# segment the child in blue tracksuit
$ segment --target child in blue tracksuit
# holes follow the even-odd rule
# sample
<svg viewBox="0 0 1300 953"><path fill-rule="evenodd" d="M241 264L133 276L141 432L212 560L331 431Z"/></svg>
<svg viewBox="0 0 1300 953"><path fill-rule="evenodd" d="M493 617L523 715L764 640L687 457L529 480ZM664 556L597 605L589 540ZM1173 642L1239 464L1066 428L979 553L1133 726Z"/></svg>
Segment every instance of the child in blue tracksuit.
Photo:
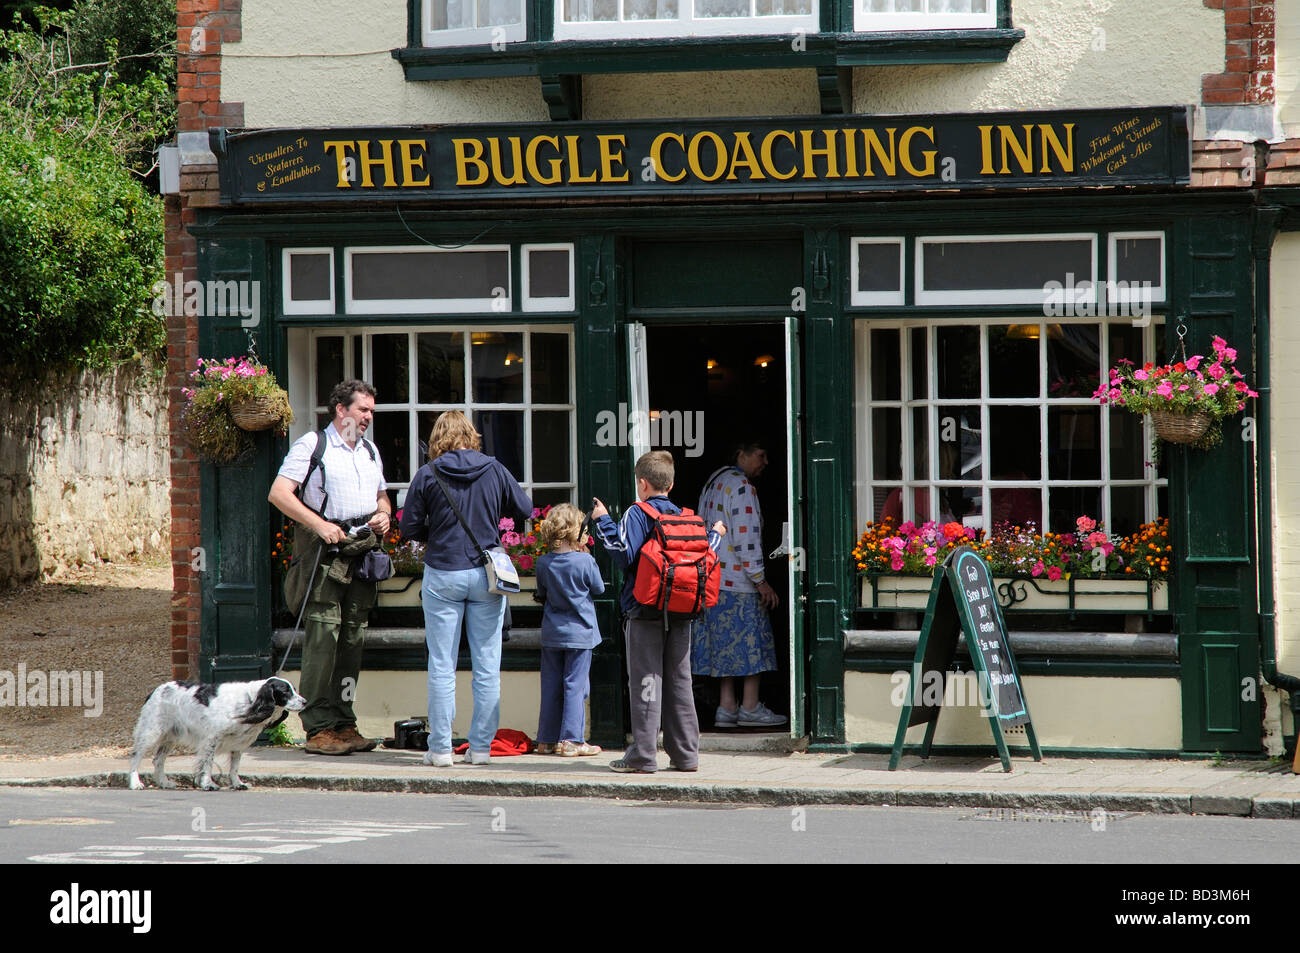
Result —
<svg viewBox="0 0 1300 953"><path fill-rule="evenodd" d="M592 510L597 536L623 569L626 578L619 605L625 617L626 653L629 677L629 701L633 739L624 756L609 765L616 772L652 773L657 770L657 736L662 723L664 747L674 770L697 771L698 765L699 726L693 698L690 658L690 620L671 620L666 631L658 611L638 603L634 595L637 561L642 547L651 534L650 519L637 505L629 508L617 526L598 498ZM682 510L666 496L673 486L675 471L672 455L666 451L654 451L642 455L634 466L639 498L662 513L677 514ZM709 547L716 551L727 528L717 520L708 535Z"/></svg>
<svg viewBox="0 0 1300 953"><path fill-rule="evenodd" d="M548 552L537 561L537 599L545 604L541 633L541 699L537 737L537 753L569 757L598 755L603 749L585 742L585 702L589 692L589 673L593 648L601 642L593 598L605 591L598 566L579 537L585 515L571 504L565 503L553 507L537 529Z"/></svg>

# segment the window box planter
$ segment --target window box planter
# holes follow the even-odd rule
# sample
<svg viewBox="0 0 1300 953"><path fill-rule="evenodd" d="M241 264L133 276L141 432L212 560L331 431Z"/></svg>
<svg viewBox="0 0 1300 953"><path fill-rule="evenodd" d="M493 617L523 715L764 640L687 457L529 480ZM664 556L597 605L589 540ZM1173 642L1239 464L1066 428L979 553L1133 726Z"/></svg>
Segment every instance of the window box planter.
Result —
<svg viewBox="0 0 1300 953"><path fill-rule="evenodd" d="M1163 580L1136 579L1129 577L1075 578L1052 581L1044 577L1017 576L1013 577L993 577L999 603L1004 610L1029 611L1092 611L1138 613L1168 611L1168 584ZM861 576L860 607L866 609L903 609L924 611L927 605L933 577L879 574Z"/></svg>
<svg viewBox="0 0 1300 953"><path fill-rule="evenodd" d="M377 584L377 604L379 608L421 608L421 576L394 576ZM521 593L508 595L508 601L511 606L535 606L532 596L536 588L536 577L520 577Z"/></svg>

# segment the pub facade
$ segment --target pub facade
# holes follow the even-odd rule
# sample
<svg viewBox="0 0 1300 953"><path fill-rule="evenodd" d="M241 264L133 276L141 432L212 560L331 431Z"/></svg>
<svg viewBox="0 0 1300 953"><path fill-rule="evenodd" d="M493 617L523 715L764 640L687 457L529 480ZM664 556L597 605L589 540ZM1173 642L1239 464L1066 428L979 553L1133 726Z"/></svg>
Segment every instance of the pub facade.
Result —
<svg viewBox="0 0 1300 953"><path fill-rule="evenodd" d="M1266 752L1294 733L1287 659L1300 672L1300 637L1281 622L1300 554L1288 548L1287 519L1300 501L1281 472L1289 446L1286 311L1300 247L1290 236L1300 122L1270 64L1277 36L1300 32L1271 2L1228 12L1185 0L1122 4L1098 19L1067 0L778 0L375 2L361 23L351 7L264 0L181 0L181 192L169 200L169 274L255 289L254 307L172 318L171 376L177 391L196 359L257 351L288 390L298 419L288 439L262 434L251 457L223 467L196 460L176 436L174 668L205 680L266 676L292 636L270 551L281 521L265 496L290 440L321 424L331 384L358 375L378 388L373 437L398 508L440 411L463 409L536 503L633 502L632 461L646 448L672 449L678 465L675 500L690 507L736 440L761 439L772 462L759 483L780 668L763 679L763 700L789 718L791 739L827 750L888 750L898 720L897 673L912 661L928 580L860 574L852 552L868 521L933 519L986 531L1005 518L1067 533L1083 515L1124 536L1166 517L1173 559L1159 584L1010 582L1000 596L1041 746L1053 753ZM1260 395L1210 452L1167 445L1157 459L1145 420L1091 399L1099 377L1119 359L1163 364L1179 347L1206 354L1215 335L1230 340ZM357 703L367 734L424 709L424 649L416 582L396 581L373 613ZM592 740L621 744L627 693L615 602L606 597L591 678ZM502 672L502 727L536 728L538 608L518 604ZM935 740L941 752L990 747L977 707L946 714ZM617 571L598 553L612 595Z"/></svg>

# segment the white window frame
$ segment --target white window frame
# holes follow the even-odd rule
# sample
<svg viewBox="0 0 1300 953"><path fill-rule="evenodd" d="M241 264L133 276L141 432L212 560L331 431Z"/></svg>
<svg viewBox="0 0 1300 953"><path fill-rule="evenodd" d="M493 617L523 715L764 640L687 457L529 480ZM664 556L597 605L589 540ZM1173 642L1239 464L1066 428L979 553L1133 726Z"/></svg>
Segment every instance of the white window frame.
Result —
<svg viewBox="0 0 1300 953"><path fill-rule="evenodd" d="M521 308L524 313L543 312L572 312L576 307L575 245L571 243L535 243L520 245L521 265ZM565 297L550 297L542 296L534 297L529 294L530 282L530 255L531 251L567 251L569 258L569 295Z"/></svg>
<svg viewBox="0 0 1300 953"><path fill-rule="evenodd" d="M632 20L623 19L627 0L618 0L620 19L613 21L568 21L564 19L564 0L555 0L554 39L558 41L703 36L765 35L820 32L820 0L812 0L812 11L806 15L782 15L735 17L695 17L693 0L678 0L679 16L675 18ZM751 12L756 8L756 0L749 0Z"/></svg>
<svg viewBox="0 0 1300 953"><path fill-rule="evenodd" d="M477 313L508 312L512 310L513 292L509 285L504 289L505 295L482 298L394 299L373 299L355 300L353 296L353 259L356 254L457 254L471 252L504 252L507 257L507 283L512 281L511 244L493 244L489 245L468 245L451 249L446 249L425 245L375 246L350 246L345 249L345 314L422 314Z"/></svg>
<svg viewBox="0 0 1300 953"><path fill-rule="evenodd" d="M578 483L578 459L576 393L576 354L574 326L562 324L471 324L406 326L372 325L310 329L307 342L307 395L318 394L316 347L318 338L342 338L346 373L374 382L373 335L406 335L408 343L408 400L404 402L383 401L384 391L380 380L380 402L376 402L375 414L406 411L408 418L408 445L411 449L410 472L413 477L425 460L419 456L419 445L429 434L420 432L420 413L460 409L473 422L475 411L522 411L524 428L523 475L515 475L530 498L535 490L568 490L570 502L576 502ZM473 375L472 334L482 332L523 333L523 402L499 403L475 401L472 389ZM464 400L457 403L424 403L419 401L418 335L424 333L459 333L463 335L465 378L463 388ZM565 482L539 482L533 480L533 411L567 412L569 416L569 470L572 480ZM532 336L536 333L566 335L568 340L568 402L548 403L532 401ZM400 506L410 482L388 480L388 487L397 494ZM353 367L353 341L362 338L362 368ZM314 429L316 420L327 408L313 403L307 424L307 429ZM291 369L290 391L302 393Z"/></svg>
<svg viewBox="0 0 1300 953"><path fill-rule="evenodd" d="M915 304L920 305L1034 304L1048 306L1048 293L1046 288L1025 288L925 291L925 245L930 244L1032 242L1089 241L1091 270L1086 279L1092 284L1087 295L1073 298L1074 302L1095 304L1097 300L1097 254L1098 234L1094 232L1081 233L1050 233L975 235L930 235L917 237L915 248ZM1076 284L1081 284L1086 278L1075 276Z"/></svg>
<svg viewBox="0 0 1300 953"><path fill-rule="evenodd" d="M905 301L906 273L905 260L905 238L901 237L881 237L853 238L851 242L851 283L850 304L854 306L893 305L903 305ZM899 263L899 285L897 291L859 291L859 248L865 245L888 245L896 244L898 249Z"/></svg>
<svg viewBox="0 0 1300 953"><path fill-rule="evenodd" d="M336 309L335 294L335 256L333 247L297 247L283 249L281 258L282 290L282 301L283 313L287 315L320 314L334 314ZM292 285L290 263L291 256L296 254L326 254L329 258L329 298L306 301L296 301L291 298Z"/></svg>
<svg viewBox="0 0 1300 953"><path fill-rule="evenodd" d="M432 29L434 0L421 0L422 32L422 42L425 47L454 47L507 42L521 42L527 40L527 25L528 5L525 0L517 0L520 15L518 23L474 27L470 28ZM466 0L473 4L477 15L477 0Z"/></svg>
<svg viewBox="0 0 1300 953"><path fill-rule="evenodd" d="M989 29L997 26L998 0L988 0L989 11L982 13L936 13L922 12L896 13L874 12L866 10L867 0L854 0L854 32L932 31L936 30ZM927 0L927 6L935 1Z"/></svg>
<svg viewBox="0 0 1300 953"><path fill-rule="evenodd" d="M1038 478L1019 481L993 481L988 464L991 444L990 407L1098 408L1092 397L1049 398L1045 346L1039 346L1039 395L1025 398L990 398L988 326L1039 323L1041 342L1049 325L1101 325L1099 374L1114 365L1105 325L1130 323L1123 317L1050 318L1032 322L1023 317L985 317L964 315L905 319L859 317L855 322L855 412L857 432L855 486L857 525L880 519L874 504L876 489L902 487L902 518L925 522L932 515L913 513L915 490L927 489L932 511L937 512L940 489L981 486L981 523L986 523L992 512L993 489L1037 488L1042 519L1046 523L1050 513L1050 490L1074 487L1098 488L1102 509L1101 514L1088 514L1112 527L1112 488L1139 487L1145 491L1145 523L1158 516L1158 493L1169 481L1148 468L1141 479L1112 479L1110 450L1112 414L1126 412L1107 405L1099 408L1100 477L1095 480L1051 479L1045 462ZM980 407L982 476L977 479L921 479L915 478L913 410L948 407ZM937 364L927 360L929 397L917 398L911 393L912 329L924 328L927 351L934 353L936 329L949 326L980 327L980 395L967 398L938 398ZM877 329L899 331L902 368L899 399L873 399L871 392L871 331ZM900 480L874 478L871 464L874 441L873 409L898 410L902 443ZM1155 359L1163 316L1156 316L1141 330L1145 358ZM938 427L929 425L927 452L931 461L939 460ZM1045 461L1050 413L1039 412L1040 444ZM1149 448L1152 436L1150 418L1143 418L1143 446Z"/></svg>
<svg viewBox="0 0 1300 953"><path fill-rule="evenodd" d="M1130 232L1111 232L1108 236L1108 270L1109 282L1107 286L1109 301L1118 304L1137 304L1141 305L1162 304L1166 303L1167 240L1164 231L1134 231ZM1117 287L1118 261L1118 242L1133 239L1160 239L1160 282L1151 288L1149 297L1142 294L1140 289L1122 288Z"/></svg>

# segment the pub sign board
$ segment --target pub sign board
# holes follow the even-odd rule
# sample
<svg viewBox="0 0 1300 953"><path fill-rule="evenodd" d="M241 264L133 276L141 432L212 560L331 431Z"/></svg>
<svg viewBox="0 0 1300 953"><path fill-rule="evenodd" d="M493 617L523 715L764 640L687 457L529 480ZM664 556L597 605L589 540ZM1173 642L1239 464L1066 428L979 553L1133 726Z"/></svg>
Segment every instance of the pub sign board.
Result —
<svg viewBox="0 0 1300 953"><path fill-rule="evenodd" d="M943 702L943 680L956 655L959 637L963 634L977 679L979 705L988 721L1005 771L1012 770L1003 730L1023 726L1035 760L1042 760L1001 611L994 594L995 590L987 565L972 547L964 546L953 551L935 575L903 705L889 768L895 770L900 760L907 728L921 724L928 725L922 747L922 757L928 757ZM928 690L937 684L938 692Z"/></svg>
<svg viewBox="0 0 1300 953"><path fill-rule="evenodd" d="M809 116L781 118L599 121L534 124L456 125L406 127L272 129L252 131L211 130L210 140L219 161L222 204L355 201L466 200L535 197L753 194L764 192L849 192L1183 185L1189 181L1190 151L1187 107L1137 107L1125 109L895 116Z"/></svg>

